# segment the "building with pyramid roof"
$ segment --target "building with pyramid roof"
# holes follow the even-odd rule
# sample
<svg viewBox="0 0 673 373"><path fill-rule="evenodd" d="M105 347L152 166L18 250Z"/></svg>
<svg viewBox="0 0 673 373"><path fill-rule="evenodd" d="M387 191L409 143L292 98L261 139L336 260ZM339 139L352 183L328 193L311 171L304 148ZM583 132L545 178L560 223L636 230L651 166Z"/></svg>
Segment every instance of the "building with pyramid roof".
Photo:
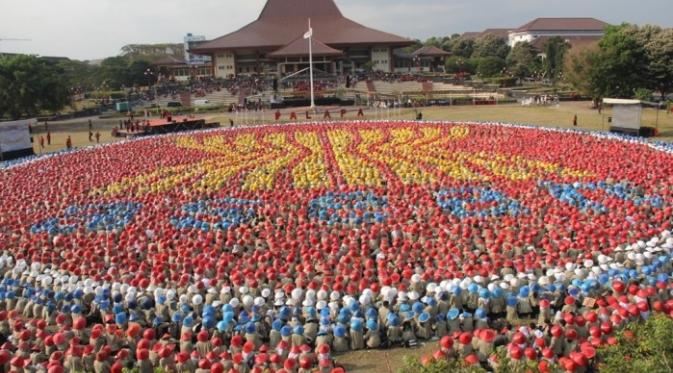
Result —
<svg viewBox="0 0 673 373"><path fill-rule="evenodd" d="M367 27L344 17L333 0L268 0L257 20L232 33L204 42L193 48L190 52L211 56L213 63L213 76L221 78L243 74L289 74L308 66L308 41L302 38L308 27L309 17L313 30L313 46L315 53L314 63L316 68L327 73L340 74L348 73L368 66L377 71L390 72L393 68L393 49L413 45L412 40Z"/></svg>

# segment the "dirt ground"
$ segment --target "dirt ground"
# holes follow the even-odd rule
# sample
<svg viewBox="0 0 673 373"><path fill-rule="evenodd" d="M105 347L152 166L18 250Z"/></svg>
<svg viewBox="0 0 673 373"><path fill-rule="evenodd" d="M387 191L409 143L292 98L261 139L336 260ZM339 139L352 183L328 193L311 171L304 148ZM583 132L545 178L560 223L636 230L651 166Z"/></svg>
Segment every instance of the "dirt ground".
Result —
<svg viewBox="0 0 673 373"><path fill-rule="evenodd" d="M427 354L432 354L439 348L438 341L429 341L419 347L404 349L406 348L398 348L386 350L369 350L359 351L337 356L336 359L337 363L345 368L348 373L397 373L403 366L403 360L405 356L415 356L420 357Z"/></svg>
<svg viewBox="0 0 673 373"><path fill-rule="evenodd" d="M495 121L530 124L543 126L572 128L574 114L578 117L578 128L592 130L607 130L609 126L608 119L612 113L608 108L600 114L595 110L591 110L591 102L563 102L559 106L541 107L523 107L517 104L494 106L468 106L430 107L418 109L426 120L485 121ZM50 122L49 127L52 139L51 145L46 145L44 149L40 149L38 137L47 135L42 122L33 129L35 154L59 150L65 147L67 136L71 136L74 147L81 147L95 144L95 136L93 142L89 141L88 119L92 119L94 133L101 132L101 144L120 140L111 136L112 128L118 125L120 118L104 119L94 117L68 121ZM660 135L654 140L665 141L673 141L673 114L660 110L658 116L655 109L645 109L643 113L643 126L658 127ZM219 121L223 126L227 126L230 118L235 121L235 125L240 126L256 123L275 123L273 110L262 113L252 113L248 115L224 113L209 114L205 117L210 121ZM412 109L392 109L388 112L369 110L365 112L365 119L414 119L417 113ZM288 121L290 109L282 110L283 120ZM345 119L356 119L354 113L355 108L348 108L352 113ZM338 110L332 110L332 117L337 118Z"/></svg>

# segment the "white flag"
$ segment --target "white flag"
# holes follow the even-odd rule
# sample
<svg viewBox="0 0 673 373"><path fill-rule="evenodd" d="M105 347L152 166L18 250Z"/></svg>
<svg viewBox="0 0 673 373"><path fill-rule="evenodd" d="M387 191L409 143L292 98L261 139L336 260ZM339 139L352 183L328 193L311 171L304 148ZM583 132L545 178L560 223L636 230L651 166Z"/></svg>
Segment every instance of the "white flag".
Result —
<svg viewBox="0 0 673 373"><path fill-rule="evenodd" d="M303 35L304 40L305 39L308 39L312 37L313 33L313 29L309 27L308 31Z"/></svg>

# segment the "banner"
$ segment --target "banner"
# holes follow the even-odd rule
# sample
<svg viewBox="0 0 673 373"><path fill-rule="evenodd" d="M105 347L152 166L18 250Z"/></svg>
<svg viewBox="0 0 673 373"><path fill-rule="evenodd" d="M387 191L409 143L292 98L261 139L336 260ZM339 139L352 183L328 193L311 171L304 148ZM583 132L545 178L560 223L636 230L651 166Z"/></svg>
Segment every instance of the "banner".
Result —
<svg viewBox="0 0 673 373"><path fill-rule="evenodd" d="M3 153L33 148L31 141L31 136L29 130L29 125L33 125L37 123L37 119L30 119L26 120L5 122L0 122L0 152Z"/></svg>

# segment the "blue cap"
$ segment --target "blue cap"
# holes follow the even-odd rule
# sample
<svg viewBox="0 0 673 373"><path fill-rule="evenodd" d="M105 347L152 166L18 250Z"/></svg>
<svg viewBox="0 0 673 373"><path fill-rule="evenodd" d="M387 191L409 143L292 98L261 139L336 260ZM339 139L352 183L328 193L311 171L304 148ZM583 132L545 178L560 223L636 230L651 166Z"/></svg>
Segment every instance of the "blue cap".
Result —
<svg viewBox="0 0 673 373"><path fill-rule="evenodd" d="M487 318L487 314L485 310L482 308L478 308L475 310L475 314L476 318L481 319L485 319Z"/></svg>
<svg viewBox="0 0 673 373"><path fill-rule="evenodd" d="M184 318L182 323L184 327L190 328L194 326L194 321L192 317L193 316L188 316Z"/></svg>
<svg viewBox="0 0 673 373"><path fill-rule="evenodd" d="M127 314L122 312L123 313L117 313L115 316L115 320L116 324L121 325L125 324L127 321Z"/></svg>
<svg viewBox="0 0 673 373"><path fill-rule="evenodd" d="M229 323L223 320L222 320L217 323L217 327L218 331L223 332L229 327Z"/></svg>
<svg viewBox="0 0 673 373"><path fill-rule="evenodd" d="M229 312L234 312L234 308L229 304L227 303L222 306L221 310L223 314Z"/></svg>
<svg viewBox="0 0 673 373"><path fill-rule="evenodd" d="M291 336L292 332L292 328L288 325L286 325L282 327L280 331L282 337L287 337Z"/></svg>
<svg viewBox="0 0 673 373"><path fill-rule="evenodd" d="M279 313L279 317L284 320L288 320L291 315L291 310L287 307L284 306L280 308Z"/></svg>
<svg viewBox="0 0 673 373"><path fill-rule="evenodd" d="M524 297L524 298L529 296L530 292L529 287L527 286L523 286L519 291L519 297Z"/></svg>
<svg viewBox="0 0 673 373"><path fill-rule="evenodd" d="M490 297L490 293L487 288L483 288L479 290L479 297L481 298L488 299Z"/></svg>
<svg viewBox="0 0 673 373"><path fill-rule="evenodd" d="M447 313L447 319L452 320L453 320L457 319L460 313L460 311L456 308L451 308Z"/></svg>
<svg viewBox="0 0 673 373"><path fill-rule="evenodd" d="M468 292L472 294L475 294L479 292L479 288L481 287L475 283L471 283L468 287Z"/></svg>
<svg viewBox="0 0 673 373"><path fill-rule="evenodd" d="M337 325L334 329L334 333L335 337L343 338L346 334L346 328L342 325Z"/></svg>
<svg viewBox="0 0 673 373"><path fill-rule="evenodd" d="M390 312L387 317L388 321L388 323L392 326L399 326L401 322L401 320L399 316L397 314Z"/></svg>
<svg viewBox="0 0 673 373"><path fill-rule="evenodd" d="M280 331L283 325L283 322L279 319L275 319L272 323L272 328L277 331Z"/></svg>
<svg viewBox="0 0 673 373"><path fill-rule="evenodd" d="M223 314L223 320L229 323L230 321L231 323L234 319L234 315L235 316L233 312L227 312Z"/></svg>
<svg viewBox="0 0 673 373"><path fill-rule="evenodd" d="M496 287L493 291L492 293L493 297L498 298L502 297L504 293L503 289L499 287Z"/></svg>
<svg viewBox="0 0 673 373"><path fill-rule="evenodd" d="M251 322L246 325L246 333L250 334L254 334L256 332L256 328L254 323Z"/></svg>
<svg viewBox="0 0 673 373"><path fill-rule="evenodd" d="M374 330L378 329L378 325L375 319L369 319L366 324L368 330Z"/></svg>
<svg viewBox="0 0 673 373"><path fill-rule="evenodd" d="M330 312L329 308L324 308L320 310L320 316L323 318L329 318L330 316Z"/></svg>
<svg viewBox="0 0 673 373"><path fill-rule="evenodd" d="M423 312L424 308L424 306L422 303L418 302L417 302L413 304L412 309L415 314L419 314Z"/></svg>
<svg viewBox="0 0 673 373"><path fill-rule="evenodd" d="M211 305L206 305L203 310L202 312L202 316L213 316L217 313L216 312L215 308Z"/></svg>
<svg viewBox="0 0 673 373"><path fill-rule="evenodd" d="M366 314L365 314L367 319L376 319L377 317L377 313L376 309L375 309L371 307L367 309Z"/></svg>
<svg viewBox="0 0 673 373"><path fill-rule="evenodd" d="M516 306L518 302L517 298L511 295L509 296L508 296L506 301L507 305L512 307Z"/></svg>
<svg viewBox="0 0 673 373"><path fill-rule="evenodd" d="M303 335L304 334L304 330L303 326L299 325L298 325L293 328L293 334L299 335Z"/></svg>
<svg viewBox="0 0 673 373"><path fill-rule="evenodd" d="M419 320L421 323L425 323L429 321L430 317L429 313L426 312L422 312L419 316Z"/></svg>
<svg viewBox="0 0 673 373"><path fill-rule="evenodd" d="M362 331L363 327L362 322L362 320L357 318L355 318L351 320L350 326L352 330L357 331Z"/></svg>

